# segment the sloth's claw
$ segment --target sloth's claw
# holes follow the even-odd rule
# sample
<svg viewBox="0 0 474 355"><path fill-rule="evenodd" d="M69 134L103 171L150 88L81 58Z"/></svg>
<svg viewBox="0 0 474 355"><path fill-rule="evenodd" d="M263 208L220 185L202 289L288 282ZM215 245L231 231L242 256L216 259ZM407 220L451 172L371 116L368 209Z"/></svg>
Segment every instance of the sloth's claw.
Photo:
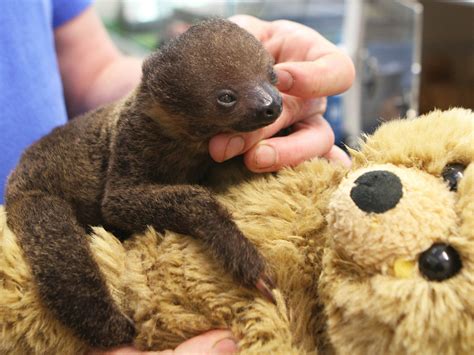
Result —
<svg viewBox="0 0 474 355"><path fill-rule="evenodd" d="M270 277L263 273L256 283L255 286L263 296L265 298L274 304L276 304L276 300L272 290L275 289L275 285L273 281Z"/></svg>

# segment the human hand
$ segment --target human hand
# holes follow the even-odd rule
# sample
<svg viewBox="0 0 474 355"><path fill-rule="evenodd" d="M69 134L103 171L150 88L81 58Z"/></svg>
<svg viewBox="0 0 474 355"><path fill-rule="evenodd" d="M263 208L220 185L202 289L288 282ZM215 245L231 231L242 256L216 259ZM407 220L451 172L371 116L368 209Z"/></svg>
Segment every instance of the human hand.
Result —
<svg viewBox="0 0 474 355"><path fill-rule="evenodd" d="M275 58L275 68L278 78L277 88L282 92L283 104L282 114L273 124L249 133L237 134L221 134L212 138L209 144L209 153L215 161L221 162L240 154L244 154L244 162L249 169L255 172L264 172L275 171L284 166L293 166L313 157L322 156L349 166L351 161L342 150L334 145L334 135L331 128L323 116L326 109L326 96L340 93L348 89L354 80L355 72L354 67L349 57L311 28L294 22L283 20L268 22L246 15L236 15L230 19L253 34ZM288 127L291 129L291 134L283 137L272 137L281 130Z"/></svg>
<svg viewBox="0 0 474 355"><path fill-rule="evenodd" d="M212 330L192 338L182 343L175 349L156 352L150 351L146 352L140 351L131 346L125 346L105 351L94 350L90 352L90 355L186 355L190 354L197 355L216 355L233 354L237 352L237 348L236 341L231 332L227 330Z"/></svg>

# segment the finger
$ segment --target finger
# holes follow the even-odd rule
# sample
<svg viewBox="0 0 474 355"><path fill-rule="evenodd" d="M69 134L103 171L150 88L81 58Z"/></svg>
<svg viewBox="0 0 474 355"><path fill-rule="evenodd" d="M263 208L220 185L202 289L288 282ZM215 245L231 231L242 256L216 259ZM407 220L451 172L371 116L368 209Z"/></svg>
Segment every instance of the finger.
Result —
<svg viewBox="0 0 474 355"><path fill-rule="evenodd" d="M89 355L153 355L166 355L166 352L141 351L132 346L121 346L116 348L105 350L96 350L94 349L89 352Z"/></svg>
<svg viewBox="0 0 474 355"><path fill-rule="evenodd" d="M324 156L326 159L339 164L347 168L350 168L352 164L352 161L348 154L336 145L334 145Z"/></svg>
<svg viewBox="0 0 474 355"><path fill-rule="evenodd" d="M308 100L304 100L299 98L286 95L283 95L283 111L280 117L272 124L252 132L235 134L223 134L217 135L210 140L209 145L209 152L212 158L218 162L222 162L247 151L257 144L260 141L265 138L271 137L278 133L282 129L290 126L299 120L315 115L324 113L326 106L326 98L320 98Z"/></svg>
<svg viewBox="0 0 474 355"><path fill-rule="evenodd" d="M179 345L174 351L174 355L182 355L193 354L198 355L221 354L232 354L237 352L237 342L230 331L226 330L213 330L190 339Z"/></svg>
<svg viewBox="0 0 474 355"><path fill-rule="evenodd" d="M270 25L269 22L261 20L255 17L248 15L238 14L240 15L235 15L228 18L231 21L235 23L241 27L245 29L257 38L258 40L263 41L268 37L268 30Z"/></svg>
<svg viewBox="0 0 474 355"><path fill-rule="evenodd" d="M254 144L263 138L263 133L262 128L253 132L248 133L230 134L220 134L215 136L210 139L208 149L209 149L209 153L213 160L217 162L222 162L241 154L250 148Z"/></svg>
<svg viewBox="0 0 474 355"><path fill-rule="evenodd" d="M303 98L310 98L334 95L342 92L348 89L354 80L355 73L353 64L349 57L340 51L336 51L325 55L313 61L295 62L288 62L277 64L275 67L278 78L277 88L287 94Z"/></svg>
<svg viewBox="0 0 474 355"><path fill-rule="evenodd" d="M334 143L334 135L330 126L323 117L319 115L310 117L305 120L298 122L294 125L294 132L286 137L275 137L264 140L244 154L244 161L249 170L256 172L267 172L276 171L285 166L294 166L306 160L319 156L323 156L329 152Z"/></svg>
<svg viewBox="0 0 474 355"><path fill-rule="evenodd" d="M270 125L267 126L249 133L227 134L222 134L212 137L209 143L209 153L214 160L218 162L222 162L238 155L242 154L250 149L260 141L265 138L273 136L282 129L291 125L290 120L289 122L291 116L287 114L282 114L279 119Z"/></svg>

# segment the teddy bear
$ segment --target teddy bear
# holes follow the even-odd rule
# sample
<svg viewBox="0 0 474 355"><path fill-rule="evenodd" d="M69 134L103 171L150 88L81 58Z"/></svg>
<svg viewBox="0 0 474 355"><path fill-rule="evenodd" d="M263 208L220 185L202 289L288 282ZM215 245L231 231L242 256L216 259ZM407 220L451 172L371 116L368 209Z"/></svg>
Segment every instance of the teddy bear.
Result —
<svg viewBox="0 0 474 355"><path fill-rule="evenodd" d="M240 353L323 354L329 353L382 354L470 354L474 351L474 165L474 113L465 109L452 109L448 111L435 111L415 119L400 119L382 124L374 134L365 138L359 150L350 150L353 164L350 170L320 158L272 174L252 175L226 164L209 179L209 183L244 233L261 251L276 282L274 305L254 290L239 286L219 266L199 240L169 232L160 234L152 229L123 243L101 227L95 227L90 237L90 246L117 304L134 321L137 328L136 348L157 350L171 348L188 338L214 328L230 328L238 341ZM2 209L0 213L0 353L50 353L75 354L88 352L85 344L54 318L39 300L32 277L15 237L6 225L6 216ZM226 182L222 176L232 176Z"/></svg>

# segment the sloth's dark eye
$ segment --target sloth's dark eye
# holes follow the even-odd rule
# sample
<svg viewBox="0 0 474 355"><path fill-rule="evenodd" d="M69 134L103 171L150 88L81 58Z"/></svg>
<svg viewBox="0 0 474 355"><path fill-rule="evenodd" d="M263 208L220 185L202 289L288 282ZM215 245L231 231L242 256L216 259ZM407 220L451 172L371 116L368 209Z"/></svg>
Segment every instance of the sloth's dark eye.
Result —
<svg viewBox="0 0 474 355"><path fill-rule="evenodd" d="M223 103L230 103L234 101L235 101L235 99L232 95L228 94L224 94L219 97L219 101Z"/></svg>
<svg viewBox="0 0 474 355"><path fill-rule="evenodd" d="M218 97L217 102L222 106L226 107L230 107L234 105L236 101L236 97L235 96L232 92L228 91L223 91L225 92L220 93Z"/></svg>
<svg viewBox="0 0 474 355"><path fill-rule="evenodd" d="M458 182L462 179L464 170L465 170L465 166L462 164L458 163L455 163L451 164L447 164L443 170L442 175L443 179L447 182L449 187L451 191L457 191Z"/></svg>
<svg viewBox="0 0 474 355"><path fill-rule="evenodd" d="M270 73L270 82L274 85L276 85L278 81L278 77L275 71L273 69Z"/></svg>
<svg viewBox="0 0 474 355"><path fill-rule="evenodd" d="M442 243L435 243L428 249L421 254L420 254L418 262L419 269L422 275L427 279L431 281L442 281L450 278L457 274L462 267L461 259L457 251L452 246Z"/></svg>

